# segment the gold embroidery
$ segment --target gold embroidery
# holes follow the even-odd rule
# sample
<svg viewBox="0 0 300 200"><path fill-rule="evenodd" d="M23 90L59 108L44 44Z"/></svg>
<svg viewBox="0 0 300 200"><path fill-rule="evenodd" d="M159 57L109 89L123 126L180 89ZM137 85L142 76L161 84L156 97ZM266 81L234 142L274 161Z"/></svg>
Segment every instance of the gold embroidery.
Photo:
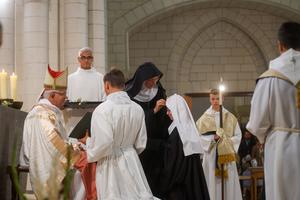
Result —
<svg viewBox="0 0 300 200"><path fill-rule="evenodd" d="M300 129L288 128L275 127L275 129L274 127L272 131L280 131L289 132L300 133Z"/></svg>
<svg viewBox="0 0 300 200"><path fill-rule="evenodd" d="M64 167L67 167L67 154L69 145L62 139L57 129L54 129L54 130L47 132L47 137L49 140L54 146L60 154L61 155L59 160ZM38 109L42 110L46 110L48 115L47 117L43 115L42 115L37 116L41 119L49 120L54 127L56 127L56 116L54 112L50 107L45 104L39 104L34 107L38 107ZM78 151L74 151L72 148L71 151L71 157L70 155L71 161L71 165L73 165L80 157L80 152Z"/></svg>
<svg viewBox="0 0 300 200"><path fill-rule="evenodd" d="M62 156L60 159L60 160L65 167L67 163L67 156L69 145L63 141L63 140L60 136L57 130L55 129L47 135L51 143L52 143ZM74 151L71 147L71 163L72 165L79 159L80 155L79 156L79 151Z"/></svg>
<svg viewBox="0 0 300 200"><path fill-rule="evenodd" d="M233 146L231 139L230 139L234 134L237 123L237 120L235 116L229 112L225 112L227 113L223 113L224 124L224 128L216 128L215 118L214 115L211 115L207 113L204 113L199 120L197 124L198 129L201 135L202 134L203 134L210 131L216 131L217 135L221 137L216 144L217 146L218 156L217 160L218 168L215 169L215 176L221 176L221 165L227 163L234 162L237 160L236 153ZM228 178L228 174L227 169L224 169L223 176L224 174L224 178Z"/></svg>
<svg viewBox="0 0 300 200"><path fill-rule="evenodd" d="M210 131L215 131L217 130L216 126L215 119L214 115L211 115L207 113L204 113L200 118L198 123L197 124L198 129L201 135L202 134L203 134ZM234 133L235 127L237 123L237 120L235 116L229 112L225 112L227 113L223 113L224 134L228 137L232 137Z"/></svg>
<svg viewBox="0 0 300 200"><path fill-rule="evenodd" d="M293 82L290 81L288 77L285 76L279 72L271 69L269 69L259 76L259 77L256 81L260 80L259 79L271 77L276 77L280 79L284 80L292 84L293 85L294 85Z"/></svg>
<svg viewBox="0 0 300 200"><path fill-rule="evenodd" d="M275 77L286 81L292 84L293 85L295 84L290 80L288 80L290 79L279 72L271 69L270 69L266 71L256 80L258 81L260 79L270 77ZM297 81L299 82L295 85L296 89L296 108L300 109L300 81Z"/></svg>

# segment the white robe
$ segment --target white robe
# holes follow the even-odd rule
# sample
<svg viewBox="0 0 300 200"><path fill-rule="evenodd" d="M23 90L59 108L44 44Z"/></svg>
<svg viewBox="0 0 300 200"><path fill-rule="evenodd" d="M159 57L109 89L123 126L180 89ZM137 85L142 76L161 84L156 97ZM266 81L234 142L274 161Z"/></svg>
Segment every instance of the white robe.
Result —
<svg viewBox="0 0 300 200"><path fill-rule="evenodd" d="M250 118L246 128L253 134L256 135L260 142L265 144L265 158L264 162L266 193L266 199L275 200L296 200L300 199L300 191L299 187L300 183L300 133L294 133L287 131L272 131L273 127L300 129L300 109L297 109L295 100L296 92L296 87L286 81L276 78L266 78L258 81L254 93L251 104L251 109ZM284 57L293 52L289 51L272 61L270 69L275 69L271 66L277 63L277 67L282 67L286 63ZM298 76L298 81L300 76L299 72L300 66L300 52L298 52L298 59L296 59L298 73L293 73L294 69L291 71L293 76ZM291 69L289 66L285 66L285 70ZM279 72L283 72L278 68L277 68ZM284 75L288 75L288 73L283 73ZM292 78L291 81L296 80Z"/></svg>
<svg viewBox="0 0 300 200"><path fill-rule="evenodd" d="M37 186L35 180L39 180L43 187L45 186L48 179L54 178L59 184L65 176L64 164L67 162L65 155L61 150L66 148L65 141L68 139L64 127L64 122L62 112L58 108L53 105L46 99L41 99L38 104L28 114L24 122L23 137L22 145L20 155L20 165L29 166L29 171L31 184L35 192Z"/></svg>
<svg viewBox="0 0 300 200"><path fill-rule="evenodd" d="M216 144L212 149L211 146L214 141L214 135L210 135L206 136L200 135L200 140L203 150L204 148L203 162L202 164L211 200L221 200L222 196L221 195L221 178L215 176L216 160ZM228 172L228 177L229 178L225 179L224 196L226 200L242 200L242 197L236 163L232 162L233 163L226 164L225 168L227 168ZM237 152L240 144L241 138L241 131L238 123L237 122L233 136L231 138L232 144L233 142L235 152ZM220 113L214 111L211 107L205 112L215 116L216 127L219 128L220 126ZM229 112L225 109L223 109L223 112ZM197 123L198 125L198 120Z"/></svg>
<svg viewBox="0 0 300 200"><path fill-rule="evenodd" d="M87 142L87 158L89 162L97 162L96 177L96 183L98 200L140 200L153 199L153 197L145 176L143 169L138 156L144 149L147 141L144 113L141 107L137 104L130 100L126 92L120 91L108 95L106 101L98 106L93 113L91 125L91 137Z"/></svg>
<svg viewBox="0 0 300 200"><path fill-rule="evenodd" d="M103 79L103 75L98 72L93 68L86 70L79 68L78 68L76 72L73 73L68 76L68 83L67 94L68 98L71 102L75 102L79 100L84 101L103 101L105 97Z"/></svg>

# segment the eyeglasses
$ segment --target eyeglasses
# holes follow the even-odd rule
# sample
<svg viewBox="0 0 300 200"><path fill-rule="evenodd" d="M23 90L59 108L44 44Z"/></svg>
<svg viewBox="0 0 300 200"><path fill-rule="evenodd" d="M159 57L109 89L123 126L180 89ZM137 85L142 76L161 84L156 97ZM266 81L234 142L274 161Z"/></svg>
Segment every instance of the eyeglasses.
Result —
<svg viewBox="0 0 300 200"><path fill-rule="evenodd" d="M82 60L92 60L93 58L93 56L86 56L88 57L84 56L83 56L78 57Z"/></svg>

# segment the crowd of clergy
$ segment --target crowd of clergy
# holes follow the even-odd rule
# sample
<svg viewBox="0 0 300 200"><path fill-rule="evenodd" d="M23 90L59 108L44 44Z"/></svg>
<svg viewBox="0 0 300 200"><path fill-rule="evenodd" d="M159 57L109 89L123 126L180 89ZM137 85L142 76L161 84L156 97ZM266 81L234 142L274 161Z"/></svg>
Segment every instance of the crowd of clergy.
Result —
<svg viewBox="0 0 300 200"><path fill-rule="evenodd" d="M49 191L56 188L60 191L64 187L67 165L75 172L69 193L69 199L84 200L150 200L154 199L173 200L243 200L237 166L237 154L242 138L242 133L237 118L220 104L221 100L218 89L211 89L209 95L211 105L195 123L188 105L183 97L177 94L168 96L160 81L164 74L151 62L144 63L139 66L131 79L126 80L122 71L115 68L104 75L96 71L93 65L93 50L87 47L79 50L78 57L79 66L76 72L69 75L67 70L55 71L48 66L44 83L44 88L25 120L20 158L20 164L29 167L30 180L36 199L48 199ZM278 32L278 44L280 56L270 62L269 69L258 78L251 104L251 111L247 128L249 132L257 136L259 142L264 145L265 188L266 200L293 200L300 199L299 181L300 171L300 24L293 22L284 22ZM68 98L69 102L101 102L93 111L90 132L86 132L83 138L69 139L70 130L66 130L63 112L65 102Z"/></svg>

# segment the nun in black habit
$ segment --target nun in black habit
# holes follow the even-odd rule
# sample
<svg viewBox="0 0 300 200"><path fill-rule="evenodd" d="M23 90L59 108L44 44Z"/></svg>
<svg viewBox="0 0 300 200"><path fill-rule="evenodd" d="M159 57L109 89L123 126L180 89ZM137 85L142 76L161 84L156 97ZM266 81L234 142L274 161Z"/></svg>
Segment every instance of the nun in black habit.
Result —
<svg viewBox="0 0 300 200"><path fill-rule="evenodd" d="M204 200L209 199L208 192L199 156L200 142L197 147L193 144L193 150L189 151L186 157L183 152L183 143L180 138L176 128L171 131L175 134L169 134L169 126L175 122L167 115L166 98L165 91L159 81L163 75L153 63L143 63L137 70L132 78L126 84L126 90L131 99L140 105L143 109L145 113L145 118L147 130L147 144L146 148L142 154L140 154L140 159L148 182L154 196L168 200ZM191 156L189 152L194 152Z"/></svg>
<svg viewBox="0 0 300 200"><path fill-rule="evenodd" d="M162 192L160 188L160 178L163 165L163 159L165 143L168 138L168 133L165 131L171 122L169 118L166 114L165 100L166 98L165 90L162 86L159 81L163 75L157 67L153 63L147 62L138 67L132 79L129 80L126 84L126 90L131 99L137 103L143 108L145 115L145 119L147 131L147 144L145 150L140 155L140 159L148 182L154 196L162 198Z"/></svg>

